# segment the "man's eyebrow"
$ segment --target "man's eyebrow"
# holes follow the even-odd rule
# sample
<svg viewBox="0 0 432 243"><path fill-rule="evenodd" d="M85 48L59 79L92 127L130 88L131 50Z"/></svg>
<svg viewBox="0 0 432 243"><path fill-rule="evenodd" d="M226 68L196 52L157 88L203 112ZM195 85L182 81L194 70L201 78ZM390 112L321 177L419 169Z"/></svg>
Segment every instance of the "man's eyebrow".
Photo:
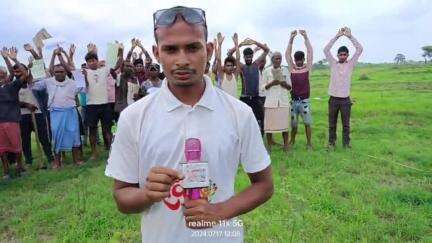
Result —
<svg viewBox="0 0 432 243"><path fill-rule="evenodd" d="M198 42L194 42L186 44L186 47L192 47L203 46L201 42L197 41Z"/></svg>

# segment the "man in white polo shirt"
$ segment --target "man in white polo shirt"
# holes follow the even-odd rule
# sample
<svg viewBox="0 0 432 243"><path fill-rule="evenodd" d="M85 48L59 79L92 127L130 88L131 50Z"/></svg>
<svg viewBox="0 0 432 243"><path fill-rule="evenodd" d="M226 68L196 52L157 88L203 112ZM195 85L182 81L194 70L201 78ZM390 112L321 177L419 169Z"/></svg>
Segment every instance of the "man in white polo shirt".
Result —
<svg viewBox="0 0 432 243"><path fill-rule="evenodd" d="M236 216L249 212L269 199L273 192L273 185L270 160L263 144L258 124L250 107L218 89L214 88L209 78L204 75L206 63L214 46L207 42L207 30L204 11L196 8L175 7L157 11L154 16L156 46L153 47L154 55L163 68L166 78L160 90L145 97L129 106L121 113L105 174L115 179L114 184L114 197L120 211L124 213L142 213L141 229L143 242L243 242L242 222ZM186 139L197 138L201 144L201 160L205 166L200 171L208 172L199 175L209 179L206 187L198 189L200 198L191 200L185 188L190 179L187 173L181 173L182 162L186 161L185 151ZM250 179L252 185L235 195L234 180L240 163Z"/></svg>
<svg viewBox="0 0 432 243"><path fill-rule="evenodd" d="M123 60L123 46L120 44L118 55L118 60L114 68L104 67L100 67L95 45L93 44L89 44L89 51L85 57L87 69L83 69L87 90L87 101L86 118L90 131L90 136L89 136L92 154L91 159L96 159L98 155L96 145L97 138L96 140L99 119L101 122L106 149L108 150L110 146L112 138L111 128L112 116L112 110L108 103L108 76L115 72L115 70L119 68Z"/></svg>

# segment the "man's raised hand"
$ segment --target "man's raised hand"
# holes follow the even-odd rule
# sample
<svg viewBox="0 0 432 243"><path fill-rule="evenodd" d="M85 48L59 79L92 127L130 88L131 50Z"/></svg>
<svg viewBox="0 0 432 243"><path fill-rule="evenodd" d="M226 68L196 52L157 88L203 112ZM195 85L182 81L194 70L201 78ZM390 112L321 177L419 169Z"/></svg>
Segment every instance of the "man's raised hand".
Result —
<svg viewBox="0 0 432 243"><path fill-rule="evenodd" d="M299 30L299 33L305 38L307 38L307 35L305 30Z"/></svg>
<svg viewBox="0 0 432 243"><path fill-rule="evenodd" d="M235 45L238 45L238 34L236 33L235 32L232 38Z"/></svg>
<svg viewBox="0 0 432 243"><path fill-rule="evenodd" d="M221 46L223 42L225 37L219 32L217 35L217 41L219 46Z"/></svg>
<svg viewBox="0 0 432 243"><path fill-rule="evenodd" d="M33 49L32 45L28 43L24 44L24 49L27 51L32 51Z"/></svg>
<svg viewBox="0 0 432 243"><path fill-rule="evenodd" d="M344 35L349 38L353 37L352 36L351 31L351 29L347 27L344 27L345 31L344 29Z"/></svg>
<svg viewBox="0 0 432 243"><path fill-rule="evenodd" d="M3 58L4 58L8 57L8 51L7 47L3 47L1 51L1 54Z"/></svg>
<svg viewBox="0 0 432 243"><path fill-rule="evenodd" d="M87 48L88 52L92 52L97 53L97 48L95 44L93 43L89 43L87 46Z"/></svg>
<svg viewBox="0 0 432 243"><path fill-rule="evenodd" d="M293 39L294 39L294 38L297 34L297 30L295 30L291 32L290 38Z"/></svg>
<svg viewBox="0 0 432 243"><path fill-rule="evenodd" d="M13 59L11 60L16 60L17 58L18 49L16 47L12 47L8 50L8 54L9 58Z"/></svg>
<svg viewBox="0 0 432 243"><path fill-rule="evenodd" d="M69 56L71 56L71 58L74 54L76 50L76 48L74 44L71 44L69 50Z"/></svg>

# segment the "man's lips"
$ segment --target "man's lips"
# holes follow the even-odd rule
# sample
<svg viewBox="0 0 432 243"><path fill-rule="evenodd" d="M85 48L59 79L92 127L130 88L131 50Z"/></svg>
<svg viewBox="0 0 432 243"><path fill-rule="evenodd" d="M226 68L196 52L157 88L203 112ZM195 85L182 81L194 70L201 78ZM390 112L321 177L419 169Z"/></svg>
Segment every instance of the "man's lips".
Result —
<svg viewBox="0 0 432 243"><path fill-rule="evenodd" d="M176 71L173 73L176 78L181 80L185 80L189 79L192 74L192 72L190 71Z"/></svg>

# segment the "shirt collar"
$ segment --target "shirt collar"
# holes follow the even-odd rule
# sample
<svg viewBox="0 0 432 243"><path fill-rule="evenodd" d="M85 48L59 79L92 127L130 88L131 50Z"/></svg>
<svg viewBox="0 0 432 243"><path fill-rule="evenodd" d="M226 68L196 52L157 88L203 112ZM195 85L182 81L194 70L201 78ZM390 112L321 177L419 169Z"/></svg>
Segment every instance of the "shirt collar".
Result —
<svg viewBox="0 0 432 243"><path fill-rule="evenodd" d="M209 77L205 75L204 74L203 79L206 85L205 88L204 92L200 100L194 105L197 106L203 107L211 111L215 110L215 91L211 81ZM176 98L169 89L168 86L168 81L166 78L162 83L161 91L162 91L163 98L165 102L166 108L167 111L170 112L184 105L181 101Z"/></svg>

